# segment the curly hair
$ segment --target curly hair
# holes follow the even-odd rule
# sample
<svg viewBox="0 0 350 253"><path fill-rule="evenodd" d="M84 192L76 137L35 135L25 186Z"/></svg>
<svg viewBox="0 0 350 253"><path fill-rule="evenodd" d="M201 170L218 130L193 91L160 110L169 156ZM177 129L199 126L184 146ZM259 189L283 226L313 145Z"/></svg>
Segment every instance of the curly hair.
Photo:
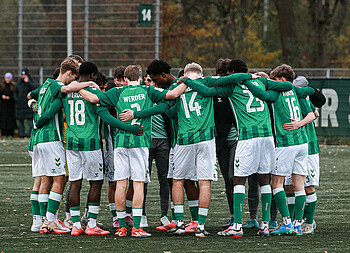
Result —
<svg viewBox="0 0 350 253"><path fill-rule="evenodd" d="M170 71L172 67L166 62L162 60L155 59L147 66L146 73L150 75L160 75L161 73L170 74Z"/></svg>
<svg viewBox="0 0 350 253"><path fill-rule="evenodd" d="M228 74L227 65L228 67L228 65L231 61L231 59L225 58L227 59L219 58L216 63L215 69L216 73L216 75L223 76L227 76Z"/></svg>
<svg viewBox="0 0 350 253"><path fill-rule="evenodd" d="M108 81L107 77L101 72L98 72L97 76L96 77L96 83L98 86L102 86L106 84Z"/></svg>

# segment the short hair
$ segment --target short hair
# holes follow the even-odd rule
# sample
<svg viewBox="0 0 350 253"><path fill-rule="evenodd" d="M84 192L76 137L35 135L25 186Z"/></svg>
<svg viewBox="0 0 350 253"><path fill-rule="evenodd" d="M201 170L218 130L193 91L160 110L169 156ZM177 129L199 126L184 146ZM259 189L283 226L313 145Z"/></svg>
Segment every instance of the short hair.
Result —
<svg viewBox="0 0 350 253"><path fill-rule="evenodd" d="M137 81L142 75L142 68L140 66L134 65L128 65L130 66L126 67L124 74L124 77L128 79L130 81Z"/></svg>
<svg viewBox="0 0 350 253"><path fill-rule="evenodd" d="M190 72L193 72L199 74L203 74L203 71L202 67L198 64L193 62L188 64L187 64L184 69L184 74L186 74Z"/></svg>
<svg viewBox="0 0 350 253"><path fill-rule="evenodd" d="M119 66L115 68L113 74L114 78L124 78L124 74L126 67L124 66Z"/></svg>
<svg viewBox="0 0 350 253"><path fill-rule="evenodd" d="M93 74L97 75L98 71L98 67L92 62L83 62L80 66L79 71L79 75L82 76L89 76L89 75Z"/></svg>
<svg viewBox="0 0 350 253"><path fill-rule="evenodd" d="M248 68L246 62L241 59L232 59L234 60L230 61L227 67L228 72L230 73L234 72L235 73L246 73L248 72Z"/></svg>
<svg viewBox="0 0 350 253"><path fill-rule="evenodd" d="M101 86L105 85L108 81L107 77L101 72L98 72L96 78L96 80L95 81L98 86Z"/></svg>
<svg viewBox="0 0 350 253"><path fill-rule="evenodd" d="M263 72L256 72L255 75L266 78L269 78L269 75L267 73Z"/></svg>
<svg viewBox="0 0 350 253"><path fill-rule="evenodd" d="M170 74L170 71L172 67L166 62L162 60L155 59L147 66L146 73L150 75L159 75L163 73L168 74Z"/></svg>
<svg viewBox="0 0 350 253"><path fill-rule="evenodd" d="M82 63L84 62L83 58L81 56L74 54L70 55L65 59L70 58L76 60L77 62L81 64Z"/></svg>
<svg viewBox="0 0 350 253"><path fill-rule="evenodd" d="M222 76L224 76L228 75L227 67L228 65L232 60L227 58L225 59L221 58L217 60L215 68L216 74L217 75Z"/></svg>
<svg viewBox="0 0 350 253"><path fill-rule="evenodd" d="M60 74L63 74L70 70L73 74L78 76L79 74L79 70L78 72L79 67L78 62L75 60L71 58L67 58L61 63L60 68Z"/></svg>
<svg viewBox="0 0 350 253"><path fill-rule="evenodd" d="M52 73L53 79L57 79L60 73L60 68L56 68L53 73L53 75Z"/></svg>
<svg viewBox="0 0 350 253"><path fill-rule="evenodd" d="M270 72L270 75L271 79L280 78L284 77L287 81L292 82L293 82L294 78L295 78L295 74L293 69L290 65L284 64L281 65L276 67Z"/></svg>

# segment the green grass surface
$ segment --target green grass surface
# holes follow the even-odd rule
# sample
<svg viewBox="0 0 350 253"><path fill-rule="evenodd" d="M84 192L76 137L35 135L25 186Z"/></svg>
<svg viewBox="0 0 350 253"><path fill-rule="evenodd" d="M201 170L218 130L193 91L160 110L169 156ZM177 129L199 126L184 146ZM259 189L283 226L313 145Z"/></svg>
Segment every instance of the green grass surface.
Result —
<svg viewBox="0 0 350 253"><path fill-rule="evenodd" d="M213 183L212 192L212 198L206 228L213 236L205 238L195 238L194 234L187 234L183 236L177 236L158 231L154 229L159 223L159 216L160 212L158 192L159 190L156 173L153 173L148 195L147 204L148 223L150 227L144 230L152 233L152 238L133 238L129 237L117 238L114 234L115 230L111 223L112 219L108 208L107 193L107 183L104 184L99 219L104 223L107 230L111 231L111 235L105 236L83 236L73 237L69 235L43 235L31 232L30 228L32 220L30 203L29 198L33 181L31 177L30 158L26 150L28 141L22 140L0 140L0 215L1 219L0 230L0 252L125 252L326 252L350 252L350 245L347 233L349 227L350 193L349 167L350 161L350 147L342 146L321 146L321 185L317 191L318 201L315 219L317 223L317 232L313 235L298 237L294 236L272 237L262 238L255 235L256 231L246 231L243 238L224 238L216 236L217 231L221 230L222 224L226 222L228 217L228 209L225 196L223 179L221 176L218 182ZM82 193L82 203L85 203L87 188L87 182L85 182ZM244 220L249 218L246 198ZM185 220L190 218L187 205L186 207ZM64 219L63 208L60 212L60 218Z"/></svg>

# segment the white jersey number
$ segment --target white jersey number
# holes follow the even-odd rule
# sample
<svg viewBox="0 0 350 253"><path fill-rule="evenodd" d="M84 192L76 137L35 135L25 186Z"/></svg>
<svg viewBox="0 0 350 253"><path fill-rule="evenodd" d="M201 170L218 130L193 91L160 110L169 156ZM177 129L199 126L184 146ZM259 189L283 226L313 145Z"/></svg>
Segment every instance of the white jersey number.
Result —
<svg viewBox="0 0 350 253"><path fill-rule="evenodd" d="M290 118L297 120L295 121L300 121L301 119L300 112L300 108L298 106L294 105L294 103L296 100L296 98L294 97L290 98L286 98L285 101L287 102L290 112Z"/></svg>
<svg viewBox="0 0 350 253"><path fill-rule="evenodd" d="M264 110L264 102L258 98L254 97L255 96L248 90L243 90L243 93L247 93L249 95L249 99L247 104L246 105L246 109L248 113L255 112L257 111L260 112ZM253 103L254 99L255 98L256 101L260 102L260 104L261 106L257 108L251 108L251 104Z"/></svg>
<svg viewBox="0 0 350 253"><path fill-rule="evenodd" d="M68 103L70 107L70 125L74 125L76 122L76 125L84 125L85 123L85 103L81 100L77 100L74 104L74 101L72 100L68 100Z"/></svg>
<svg viewBox="0 0 350 253"><path fill-rule="evenodd" d="M190 118L190 115L189 110L192 111L196 111L197 116L200 116L201 114L200 109L201 111L201 107L198 102L194 102L196 95L197 97L197 92L193 92L192 96L191 97L188 106L186 99L185 94L182 94L181 97L183 104L185 112L185 114L186 118Z"/></svg>
<svg viewBox="0 0 350 253"><path fill-rule="evenodd" d="M136 111L141 111L140 105L137 103L133 103L135 104L131 104L130 107L132 108L136 108ZM131 123L131 125L140 125L140 122L137 122L137 119L133 119Z"/></svg>

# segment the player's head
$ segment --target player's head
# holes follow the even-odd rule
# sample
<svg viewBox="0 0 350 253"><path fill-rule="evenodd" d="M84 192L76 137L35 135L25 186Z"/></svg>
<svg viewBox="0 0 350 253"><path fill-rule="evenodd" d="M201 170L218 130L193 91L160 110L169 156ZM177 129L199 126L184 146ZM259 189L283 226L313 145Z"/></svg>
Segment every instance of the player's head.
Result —
<svg viewBox="0 0 350 253"><path fill-rule="evenodd" d="M102 72L98 72L96 78L96 83L100 88L102 92L104 92L107 86L108 79L107 78Z"/></svg>
<svg viewBox="0 0 350 253"><path fill-rule="evenodd" d="M163 88L169 87L171 83L171 79L168 77L171 76L170 71L172 67L166 62L162 60L154 59L147 67L146 72L157 86Z"/></svg>
<svg viewBox="0 0 350 253"><path fill-rule="evenodd" d="M255 75L266 78L269 78L269 75L267 73L263 72L258 72L254 73Z"/></svg>
<svg viewBox="0 0 350 253"><path fill-rule="evenodd" d="M203 70L201 66L198 64L193 62L188 64L187 64L184 69L184 75L189 76L187 75L196 74L202 76L203 74Z"/></svg>
<svg viewBox="0 0 350 253"><path fill-rule="evenodd" d="M227 68L229 63L232 60L227 58L225 59L221 58L217 60L215 68L216 74L216 75L221 76L227 76L228 74Z"/></svg>
<svg viewBox="0 0 350 253"><path fill-rule="evenodd" d="M130 65L126 67L124 74L124 78L127 83L136 81L140 82L142 77L142 68L140 66L134 65Z"/></svg>
<svg viewBox="0 0 350 253"><path fill-rule="evenodd" d="M270 78L277 81L286 81L293 82L295 75L294 71L292 67L286 64L282 64L282 65L275 67L270 73Z"/></svg>
<svg viewBox="0 0 350 253"><path fill-rule="evenodd" d="M248 68L246 63L241 59L233 59L232 62L231 60L227 66L228 74L239 73L246 73L248 72Z"/></svg>
<svg viewBox="0 0 350 253"><path fill-rule="evenodd" d="M119 87L127 85L125 81L124 80L124 74L126 67L124 66L119 66L114 69L113 77L114 75L114 83L116 87Z"/></svg>
<svg viewBox="0 0 350 253"><path fill-rule="evenodd" d="M296 77L293 81L293 85L297 87L305 87L309 85L309 83L307 79L303 76L300 76Z"/></svg>
<svg viewBox="0 0 350 253"><path fill-rule="evenodd" d="M83 58L81 56L74 54L70 55L66 58L70 58L73 59L77 61L79 66L84 62Z"/></svg>
<svg viewBox="0 0 350 253"><path fill-rule="evenodd" d="M83 81L95 81L98 73L98 67L92 62L84 62L80 65L79 72L80 80Z"/></svg>
<svg viewBox="0 0 350 253"><path fill-rule="evenodd" d="M59 77L64 84L68 84L73 81L79 76L79 72L78 71L79 67L78 62L70 58L67 58L61 63L60 68L60 72Z"/></svg>
<svg viewBox="0 0 350 253"><path fill-rule="evenodd" d="M60 73L60 68L56 68L53 73L53 75L52 73L53 79L57 79Z"/></svg>
<svg viewBox="0 0 350 253"><path fill-rule="evenodd" d="M144 82L146 86L156 86L152 79L151 78L149 74L146 74L145 78L144 76Z"/></svg>

